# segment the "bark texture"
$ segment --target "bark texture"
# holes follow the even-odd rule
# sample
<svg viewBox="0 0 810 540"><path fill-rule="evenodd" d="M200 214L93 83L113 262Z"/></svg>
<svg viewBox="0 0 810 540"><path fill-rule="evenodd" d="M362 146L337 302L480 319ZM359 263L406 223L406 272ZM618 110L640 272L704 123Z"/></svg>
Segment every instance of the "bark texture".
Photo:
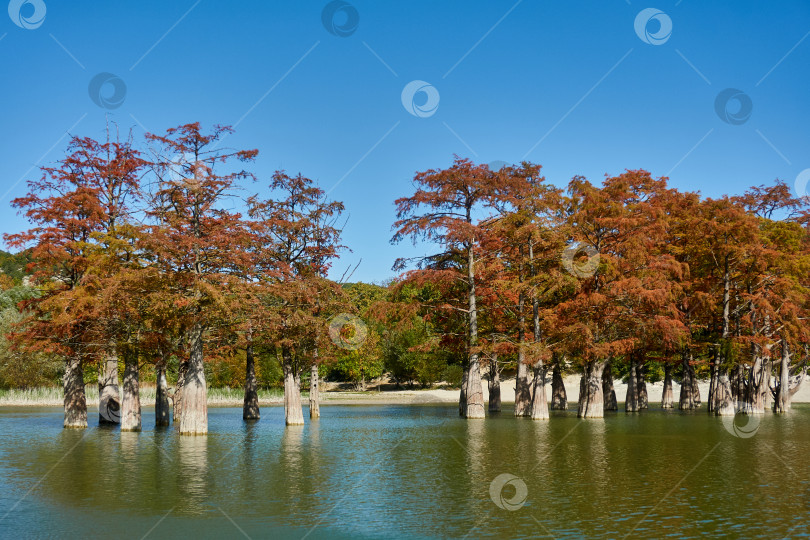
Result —
<svg viewBox="0 0 810 540"><path fill-rule="evenodd" d="M78 355L66 358L66 369L63 380L64 394L64 428L84 429L88 426L86 396L84 383L82 362Z"/></svg>
<svg viewBox="0 0 810 540"><path fill-rule="evenodd" d="M469 366L466 362L463 368L459 399L459 415L463 417L466 411L467 401L467 383L469 376Z"/></svg>
<svg viewBox="0 0 810 540"><path fill-rule="evenodd" d="M561 369L559 361L554 363L552 374L552 381L551 385L552 393L550 409L554 410L567 410L567 396L563 379L561 373Z"/></svg>
<svg viewBox="0 0 810 540"><path fill-rule="evenodd" d="M182 402L183 388L185 384L185 380L188 369L188 360L183 360L179 362L178 374L178 378L175 390L173 396L173 420L176 424L179 420L182 407Z"/></svg>
<svg viewBox="0 0 810 540"><path fill-rule="evenodd" d="M500 378L500 371L497 354L493 354L490 362L489 375L489 397L488 410L491 412L500 412L502 407L501 399Z"/></svg>
<svg viewBox="0 0 810 540"><path fill-rule="evenodd" d="M205 435L208 431L207 396L207 387L203 363L203 330L200 325L195 325L190 336L190 355L187 370L185 374L181 397L181 407L177 429L181 435Z"/></svg>
<svg viewBox="0 0 810 540"><path fill-rule="evenodd" d="M722 373L718 376L715 391L715 414L718 416L731 416L735 415L735 409L732 395L730 379L726 373Z"/></svg>
<svg viewBox="0 0 810 540"><path fill-rule="evenodd" d="M669 408L673 408L674 402L674 398L672 384L672 363L666 362L664 366L664 378L662 394L661 407L666 409Z"/></svg>
<svg viewBox="0 0 810 540"><path fill-rule="evenodd" d="M535 366L531 407L531 418L535 420L545 420L550 418L549 411L545 388L545 378L547 370L541 361Z"/></svg>
<svg viewBox="0 0 810 540"><path fill-rule="evenodd" d="M604 418L604 399L602 389L602 376L606 361L592 361L586 364L581 380L578 410L577 416L583 418Z"/></svg>
<svg viewBox="0 0 810 540"><path fill-rule="evenodd" d="M635 357L631 355L628 376L627 388L625 402L625 412L636 412L640 410L639 393L638 374L637 365Z"/></svg>
<svg viewBox="0 0 810 540"><path fill-rule="evenodd" d="M121 423L121 404L118 374L118 357L112 347L102 362L101 370L98 381L99 393L99 425L116 425Z"/></svg>
<svg viewBox="0 0 810 540"><path fill-rule="evenodd" d="M243 420L247 421L260 420L260 412L254 354L252 342L246 348L246 366L245 389L243 408Z"/></svg>
<svg viewBox="0 0 810 540"><path fill-rule="evenodd" d="M286 348L282 349L284 380L284 391L285 421L286 425L304 425L301 394L300 387L300 372L294 364L291 351Z"/></svg>
<svg viewBox="0 0 810 540"><path fill-rule="evenodd" d="M317 363L313 363L311 367L310 380L310 386L309 409L311 419L320 418L320 411L319 404L320 400L319 393L320 389L319 370Z"/></svg>
<svg viewBox="0 0 810 540"><path fill-rule="evenodd" d="M126 355L124 365L123 394L122 404L121 431L130 432L134 432L141 431L142 425L142 420L140 394L138 360L137 356Z"/></svg>
<svg viewBox="0 0 810 540"><path fill-rule="evenodd" d="M618 411L618 405L615 391L612 370L612 363L608 362L603 372L602 379L602 388L604 400L604 411Z"/></svg>
<svg viewBox="0 0 810 540"><path fill-rule="evenodd" d="M646 375L646 368L641 362L636 365L637 382L638 386L638 404L639 410L649 409L649 401L645 377Z"/></svg>
<svg viewBox="0 0 810 540"><path fill-rule="evenodd" d="M515 380L515 404L514 415L517 417L527 416L530 414L531 398L528 376L528 367L525 363L525 356L521 350L518 355L518 359L517 372Z"/></svg>
<svg viewBox="0 0 810 540"><path fill-rule="evenodd" d="M170 426L171 410L169 400L168 385L166 375L165 363L156 366L156 390L155 413L155 422L156 426Z"/></svg>
<svg viewBox="0 0 810 540"><path fill-rule="evenodd" d="M782 338L781 347L782 353L781 353L778 385L776 389L773 410L776 413L787 413L791 408L791 403L790 380L789 366L790 354L786 341Z"/></svg>

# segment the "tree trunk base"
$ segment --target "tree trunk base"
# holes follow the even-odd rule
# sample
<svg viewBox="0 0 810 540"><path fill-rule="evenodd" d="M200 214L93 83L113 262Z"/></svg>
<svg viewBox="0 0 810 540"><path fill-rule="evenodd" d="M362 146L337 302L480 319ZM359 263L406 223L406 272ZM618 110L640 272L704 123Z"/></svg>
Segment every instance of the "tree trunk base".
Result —
<svg viewBox="0 0 810 540"><path fill-rule="evenodd" d="M64 420L63 427L69 429L84 429L88 427L87 407L82 364L79 358L71 357L66 360L66 369L63 380L64 386Z"/></svg>

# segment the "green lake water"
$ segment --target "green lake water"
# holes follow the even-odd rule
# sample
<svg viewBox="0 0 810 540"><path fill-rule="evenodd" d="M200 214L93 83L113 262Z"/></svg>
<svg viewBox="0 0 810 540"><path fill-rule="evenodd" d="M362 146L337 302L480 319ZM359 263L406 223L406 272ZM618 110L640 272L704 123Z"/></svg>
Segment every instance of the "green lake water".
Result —
<svg viewBox="0 0 810 540"><path fill-rule="evenodd" d="M487 537L510 538L786 538L810 538L810 407L797 404L788 416L765 415L751 438L735 437L733 427L706 413L651 410L639 414L611 413L602 420L578 420L574 411L552 412L552 419L543 422L513 418L509 409L482 422L459 419L456 405L323 406L321 419L302 427L285 428L281 407L264 408L261 422L244 424L240 409L210 408L210 434L206 437L179 437L171 428L155 430L152 409L144 410L145 432L135 434L95 427L80 432L61 429L62 411L50 408L0 409L0 537L5 538L470 538Z"/></svg>

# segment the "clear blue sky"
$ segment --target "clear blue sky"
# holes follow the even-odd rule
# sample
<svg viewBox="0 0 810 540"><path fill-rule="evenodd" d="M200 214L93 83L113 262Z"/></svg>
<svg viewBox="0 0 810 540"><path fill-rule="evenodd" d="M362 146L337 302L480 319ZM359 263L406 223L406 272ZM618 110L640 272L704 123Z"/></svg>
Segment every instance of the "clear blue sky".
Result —
<svg viewBox="0 0 810 540"><path fill-rule="evenodd" d="M547 178L562 186L575 174L596 182L629 168L646 168L656 176L669 175L673 186L716 196L780 178L791 184L810 163L810 1L609 0L577 1L411 1L353 0L334 14L331 34L322 22L326 1L206 0L115 2L31 0L20 8L22 19L0 18L0 96L4 133L0 150L1 196L0 231L17 231L26 225L8 206L9 199L23 194L32 167L53 162L63 156L67 133L102 138L105 114L137 135L193 121L239 125L227 144L261 150L254 171L265 181L277 167L306 174L345 203L349 217L344 241L354 252L345 254L334 272L363 260L353 279L372 281L389 278L395 257L423 252L408 245L390 246L395 198L409 194L414 171L449 165L455 152L481 162L530 160L542 164ZM127 88L123 104L109 111L95 104L87 91L92 78L103 71L117 75ZM728 87L740 90L752 105L749 117L727 123L716 114L715 97ZM423 104L428 94L416 93L417 117L403 106L401 92L414 79L432 84L439 108ZM634 24L639 12L652 6L654 18L637 33ZM732 99L725 110L732 121L740 116L740 101ZM114 87L107 83L101 94L109 97Z"/></svg>

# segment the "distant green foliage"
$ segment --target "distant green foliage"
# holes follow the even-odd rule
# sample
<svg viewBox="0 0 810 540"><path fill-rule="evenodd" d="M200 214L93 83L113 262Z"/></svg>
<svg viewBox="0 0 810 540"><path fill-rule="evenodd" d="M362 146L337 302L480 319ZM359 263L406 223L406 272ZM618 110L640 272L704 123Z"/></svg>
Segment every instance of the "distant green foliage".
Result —
<svg viewBox="0 0 810 540"><path fill-rule="evenodd" d="M4 274L12 278L15 284L20 285L24 276L26 275L26 265L30 262L30 258L27 252L22 252L17 254L13 254L0 250L0 271Z"/></svg>

